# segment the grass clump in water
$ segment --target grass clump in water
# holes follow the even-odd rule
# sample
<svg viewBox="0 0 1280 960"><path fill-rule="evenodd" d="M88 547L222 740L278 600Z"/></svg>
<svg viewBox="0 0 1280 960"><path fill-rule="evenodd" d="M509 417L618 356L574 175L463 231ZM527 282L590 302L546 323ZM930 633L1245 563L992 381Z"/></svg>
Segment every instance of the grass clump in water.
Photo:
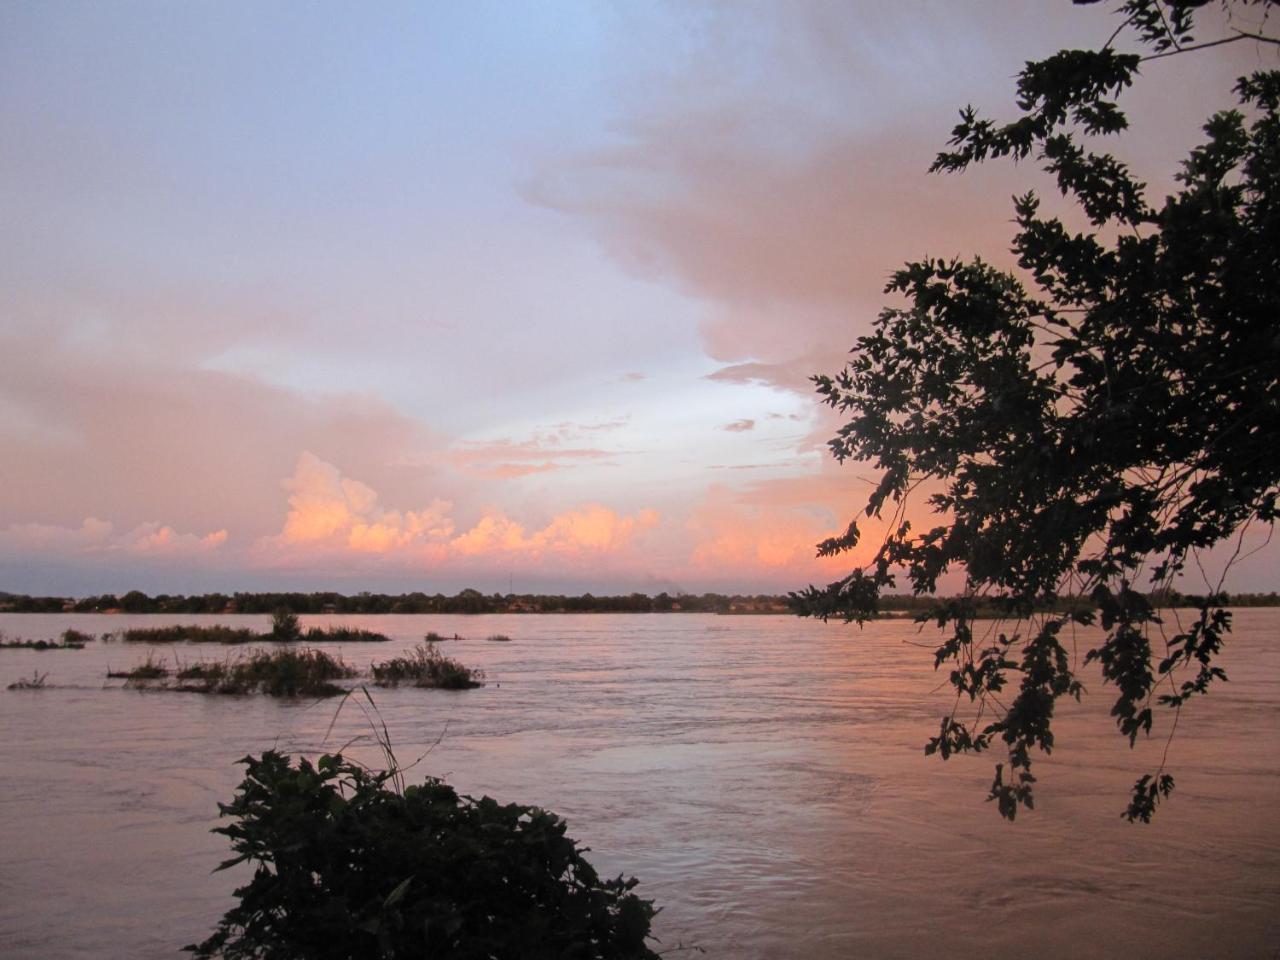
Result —
<svg viewBox="0 0 1280 960"><path fill-rule="evenodd" d="M131 628L120 631L113 636L124 642L131 643L169 644L182 643L215 643L233 645L258 641L263 638L253 630L246 628L234 628L223 625L174 625L166 627Z"/></svg>
<svg viewBox="0 0 1280 960"><path fill-rule="evenodd" d="M418 687L449 689L468 689L481 686L484 676L483 671L466 667L459 662L439 652L432 643L417 646L409 655L372 665L374 684L385 687L408 683Z"/></svg>
<svg viewBox="0 0 1280 960"><path fill-rule="evenodd" d="M496 635L490 635L485 639L489 642L511 642L512 638L503 634L494 634Z"/></svg>
<svg viewBox="0 0 1280 960"><path fill-rule="evenodd" d="M272 696L327 696L345 692L333 680L355 677L356 672L342 661L319 650L307 648L298 650L288 649L258 653L232 664L228 675L222 684L218 692L248 692L257 691Z"/></svg>
<svg viewBox="0 0 1280 960"><path fill-rule="evenodd" d="M148 681L162 679L168 677L170 673L169 669L165 666L163 659L156 661L149 654L146 661L127 671L114 671L108 670L107 677L113 679L124 679L128 681Z"/></svg>
<svg viewBox="0 0 1280 960"><path fill-rule="evenodd" d="M28 679L24 678L18 680L8 685L7 689L12 690L27 690L44 689L46 686L47 672L43 674L34 671L32 677Z"/></svg>
<svg viewBox="0 0 1280 960"><path fill-rule="evenodd" d="M311 643L330 642L389 642L391 638L375 631L359 628L340 626L332 626L327 628L311 627L306 634L306 640Z"/></svg>
<svg viewBox="0 0 1280 960"><path fill-rule="evenodd" d="M388 642L390 637L368 629L340 626L324 629L315 627L303 632L296 616L288 611L278 611L273 617L272 628L263 634L249 628L220 625L174 625L161 627L129 628L105 637L128 643L168 644L189 643L210 643L233 645L261 642L296 643L304 640L311 643L342 642Z"/></svg>
<svg viewBox="0 0 1280 960"><path fill-rule="evenodd" d="M200 661L180 666L174 675L175 685L160 685L156 689L215 694L241 694L260 693L275 697L328 696L346 692L332 681L356 676L356 671L337 658L318 650L306 648L255 652L243 657L221 661ZM132 681L166 680L171 672L161 664L149 660L128 672L107 673L109 677L122 678Z"/></svg>
<svg viewBox="0 0 1280 960"><path fill-rule="evenodd" d="M18 638L11 640L5 639L4 634L0 632L0 649L27 649L40 651L49 650L76 650L83 649L85 645L95 639L92 635L69 629L63 633L60 641L54 640L34 640Z"/></svg>

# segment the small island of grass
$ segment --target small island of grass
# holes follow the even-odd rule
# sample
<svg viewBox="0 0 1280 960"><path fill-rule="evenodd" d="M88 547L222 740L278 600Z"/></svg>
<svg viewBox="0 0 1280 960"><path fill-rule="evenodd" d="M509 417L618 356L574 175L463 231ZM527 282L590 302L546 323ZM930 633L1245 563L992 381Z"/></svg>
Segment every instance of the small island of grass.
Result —
<svg viewBox="0 0 1280 960"><path fill-rule="evenodd" d="M343 694L348 690L334 681L357 678L360 673L341 659L314 648L286 648L269 651L258 651L222 660L202 660L169 667L163 658L156 659L149 655L145 661L128 670L108 671L107 678L126 680L125 686L134 689L215 694L261 694L277 697L323 697ZM456 690L482 686L483 671L469 668L437 651L432 644L418 645L409 655L374 664L371 673L374 684L387 687L403 684L417 687Z"/></svg>
<svg viewBox="0 0 1280 960"><path fill-rule="evenodd" d="M123 629L109 636L113 639L128 643L163 644L192 643L238 645L253 643L346 643L389 642L391 638L387 635L366 629L342 626L316 627L303 631L294 618L290 621L277 616L270 631L261 633L250 628L219 625L174 625L162 627L140 627Z"/></svg>
<svg viewBox="0 0 1280 960"><path fill-rule="evenodd" d="M0 649L25 649L41 651L52 650L80 650L95 639L93 635L72 629L67 629L61 636L61 640L35 640L19 638L8 640L0 632Z"/></svg>
<svg viewBox="0 0 1280 960"><path fill-rule="evenodd" d="M483 685L483 671L466 667L456 660L446 656L437 650L429 641L424 645L419 645L407 656L397 657L372 666L372 673L375 685L386 687L397 686L403 683L419 687L447 689L469 689Z"/></svg>

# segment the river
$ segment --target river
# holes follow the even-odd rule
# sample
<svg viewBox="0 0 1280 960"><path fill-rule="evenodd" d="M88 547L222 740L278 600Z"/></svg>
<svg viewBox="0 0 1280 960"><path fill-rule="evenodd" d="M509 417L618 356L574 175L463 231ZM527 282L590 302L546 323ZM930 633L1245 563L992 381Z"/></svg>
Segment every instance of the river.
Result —
<svg viewBox="0 0 1280 960"><path fill-rule="evenodd" d="M663 907L653 927L665 950L683 941L720 958L1126 958L1278 957L1280 948L1280 610L1241 610L1222 661L1231 681L1186 709L1168 757L1178 790L1148 827L1120 820L1132 780L1159 763L1163 736L1130 750L1108 715L1111 694L1090 675L1084 703L1060 706L1057 750L1037 763L1037 807L1007 824L985 800L994 758L926 759L921 749L950 700L931 666L931 632L898 620L857 627L778 617L675 615L302 617L303 625L350 624L390 634L393 644L341 646L346 662L362 667L414 644L428 631L468 638L445 645L446 653L487 672L489 684L473 691L376 690L373 694L402 763L429 751L413 775L443 775L463 793L543 806L562 815L600 873L637 875L640 893ZM177 947L207 936L245 872L210 873L228 854L225 839L209 832L240 779L239 757L271 748L314 755L368 732L367 719L348 703L334 721L336 703L132 691L104 678L106 670L140 662L147 648L98 642L81 651L0 650L0 955L8 958L175 957ZM69 626L91 633L186 621L266 628L264 616L2 615L0 629L9 637L52 638ZM49 689L11 692L2 687L37 670L48 675ZM156 648L167 659L223 655L223 647ZM511 644L484 642L495 632L512 636ZM372 760L372 743L351 747Z"/></svg>

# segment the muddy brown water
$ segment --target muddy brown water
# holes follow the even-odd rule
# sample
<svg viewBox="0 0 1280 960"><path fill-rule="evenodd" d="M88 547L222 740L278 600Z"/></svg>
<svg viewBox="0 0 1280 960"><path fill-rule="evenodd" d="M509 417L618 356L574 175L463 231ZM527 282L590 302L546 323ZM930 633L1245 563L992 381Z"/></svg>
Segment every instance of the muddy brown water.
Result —
<svg viewBox="0 0 1280 960"><path fill-rule="evenodd" d="M402 763L434 747L412 774L442 775L463 792L540 805L562 814L602 875L626 872L663 908L654 927L664 949L684 941L723 958L872 958L1277 957L1280 940L1280 610L1240 610L1223 664L1232 680L1185 712L1168 758L1179 787L1151 826L1130 826L1118 818L1133 779L1159 762L1163 736L1130 750L1108 716L1110 693L1090 676L1086 701L1061 708L1058 749L1038 764L1037 810L1006 824L985 800L992 760L925 758L921 748L950 701L931 667L930 634L902 621L857 628L778 617L687 615L303 617L304 625L342 623L387 632L392 644L331 646L356 667L412 647L427 631L470 638L445 645L447 653L488 672L489 685L473 691L376 690L374 695ZM48 673L49 690L0 692L0 955L7 958L168 957L210 931L245 872L210 873L228 849L209 829L240 778L236 758L270 748L314 755L368 732L365 716L348 704L334 722L334 703L131 691L103 675L145 659L147 647L98 642L81 651L0 651L0 688L37 670ZM0 628L9 637L54 637L68 626L96 634L129 626L195 622L266 628L265 617L4 616ZM170 661L225 655L226 648L188 645L152 650ZM374 760L371 743L349 748ZM499 632L513 643L483 642ZM1076 637L1082 654L1092 635Z"/></svg>

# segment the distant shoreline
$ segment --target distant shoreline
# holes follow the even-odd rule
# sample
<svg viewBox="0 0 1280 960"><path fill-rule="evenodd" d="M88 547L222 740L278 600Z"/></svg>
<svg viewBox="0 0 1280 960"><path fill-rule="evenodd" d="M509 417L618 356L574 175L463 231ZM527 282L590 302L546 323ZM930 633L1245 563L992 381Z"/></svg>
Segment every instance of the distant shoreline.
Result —
<svg viewBox="0 0 1280 960"><path fill-rule="evenodd" d="M248 592L150 596L140 591L84 597L37 596L0 592L0 613L40 613L264 615L283 609L302 615L547 614L610 614L691 613L746 616L795 614L788 595L679 594L595 596L589 593L575 596L532 594L483 594L475 590L464 590L452 596L417 592L397 595L366 593L347 595L334 592ZM908 619L929 614L938 604L956 598L891 595L881 597L876 619ZM1236 608L1280 606L1280 595L1274 593L1222 594L1209 599L1222 606ZM1149 597L1160 608L1197 608L1206 597L1166 593ZM1094 604L1085 597L1059 597L1039 611L1063 613L1093 608ZM992 619L1006 615L994 605L978 601L973 615L979 619Z"/></svg>

